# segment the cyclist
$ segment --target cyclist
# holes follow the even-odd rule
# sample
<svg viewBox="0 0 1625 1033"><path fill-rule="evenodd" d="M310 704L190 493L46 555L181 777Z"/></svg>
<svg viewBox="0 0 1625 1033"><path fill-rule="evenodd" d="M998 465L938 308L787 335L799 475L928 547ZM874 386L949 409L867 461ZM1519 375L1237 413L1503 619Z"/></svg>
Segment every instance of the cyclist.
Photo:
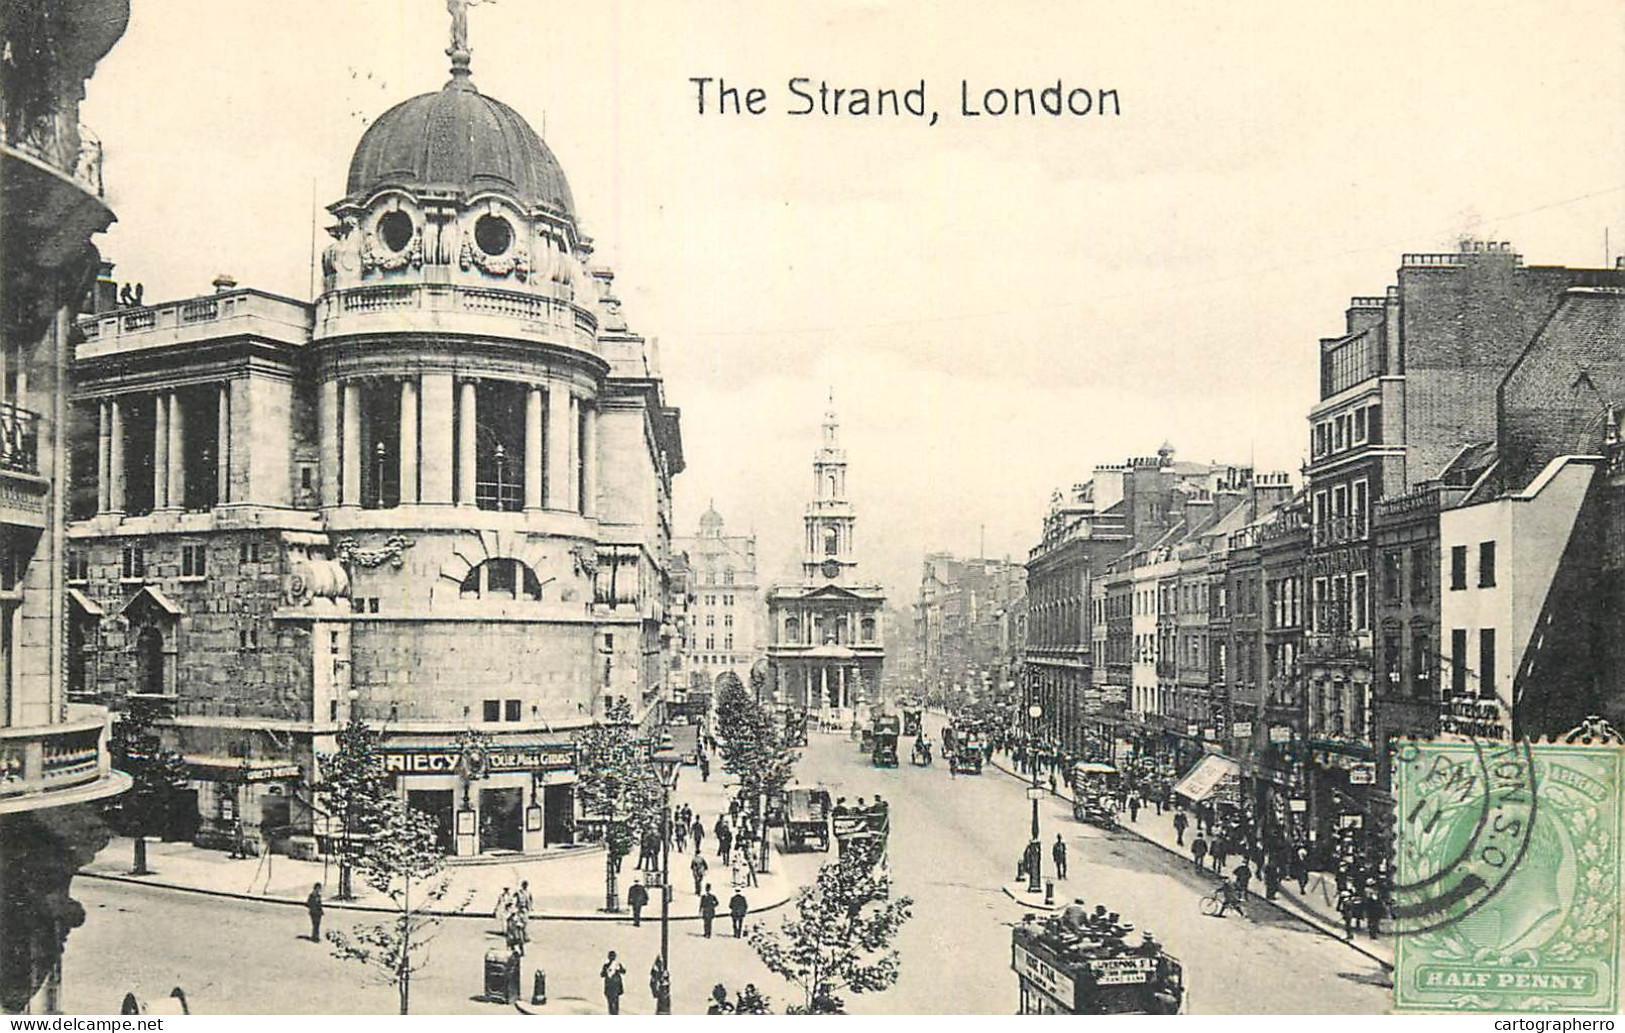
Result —
<svg viewBox="0 0 1625 1033"><path fill-rule="evenodd" d="M1232 908L1239 914L1244 914L1242 903L1244 895L1236 881L1231 877L1220 883L1217 891L1220 901L1220 907L1215 917L1224 917L1227 911Z"/></svg>

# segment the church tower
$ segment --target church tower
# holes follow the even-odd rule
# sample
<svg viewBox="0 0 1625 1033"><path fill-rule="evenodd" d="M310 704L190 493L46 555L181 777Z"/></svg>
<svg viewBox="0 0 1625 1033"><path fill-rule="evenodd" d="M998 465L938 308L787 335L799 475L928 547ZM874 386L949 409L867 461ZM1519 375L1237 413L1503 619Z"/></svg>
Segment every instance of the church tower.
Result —
<svg viewBox="0 0 1625 1033"><path fill-rule="evenodd" d="M832 400L824 420L822 445L815 455L813 465L814 489L804 517L805 539L802 566L803 579L808 583L849 584L855 580L855 512L846 492L847 459L838 442L838 422Z"/></svg>
<svg viewBox="0 0 1625 1033"><path fill-rule="evenodd" d="M822 439L813 461L813 492L804 514L804 542L799 581L776 586L768 592L768 661L776 700L794 711L809 710L842 724L863 717L866 707L880 698L884 651L883 610L886 596L879 585L864 583L858 575L855 545L856 512L847 492L847 457L839 442L839 427L832 396L822 427Z"/></svg>

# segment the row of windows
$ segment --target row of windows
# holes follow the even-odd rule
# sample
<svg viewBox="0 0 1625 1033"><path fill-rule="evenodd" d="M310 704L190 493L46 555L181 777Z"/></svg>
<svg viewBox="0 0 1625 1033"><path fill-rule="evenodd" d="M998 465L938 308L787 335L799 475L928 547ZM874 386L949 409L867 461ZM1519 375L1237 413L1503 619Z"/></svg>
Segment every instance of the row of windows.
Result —
<svg viewBox="0 0 1625 1033"><path fill-rule="evenodd" d="M121 550L120 575L124 580L141 580L147 576L147 564L146 547L137 545L128 545ZM205 577L208 571L207 548L202 544L182 544L181 549L180 577ZM68 581L80 582L88 581L90 574L89 556L84 550L70 549L66 555ZM258 542L242 542L239 547L239 561L244 564L261 562L262 556L268 560L272 554L269 546Z"/></svg>
<svg viewBox="0 0 1625 1033"><path fill-rule="evenodd" d="M1479 543L1478 556L1477 586L1481 588L1495 587L1496 583L1496 544L1493 540ZM1451 548L1451 590L1465 590L1468 586L1468 545L1458 545Z"/></svg>
<svg viewBox="0 0 1625 1033"><path fill-rule="evenodd" d="M735 597L731 594L725 594L720 596L713 594L709 594L704 597L704 604L708 606L717 606L720 598L722 605L732 607L734 604Z"/></svg>
<svg viewBox="0 0 1625 1033"><path fill-rule="evenodd" d="M1375 404L1356 408L1333 418L1317 422L1313 428L1311 444L1312 458L1317 459L1375 441L1380 440L1380 405Z"/></svg>
<svg viewBox="0 0 1625 1033"><path fill-rule="evenodd" d="M1435 565L1433 550L1430 545L1418 545L1408 549L1410 599L1413 604L1431 600ZM1382 592L1386 602L1399 603L1404 599L1403 591L1406 579L1407 550L1391 549L1384 552L1381 562Z"/></svg>
<svg viewBox="0 0 1625 1033"><path fill-rule="evenodd" d="M1338 484L1327 490L1314 491L1312 502L1311 520L1313 536L1317 545L1359 540L1366 536L1369 528L1369 485L1367 479L1357 479L1348 484Z"/></svg>
<svg viewBox="0 0 1625 1033"><path fill-rule="evenodd" d="M1310 630L1317 633L1337 633L1366 631L1370 628L1368 578L1367 572L1360 572L1315 578L1311 585Z"/></svg>
<svg viewBox="0 0 1625 1033"><path fill-rule="evenodd" d="M734 626L734 618L732 614L724 615L724 627L730 628ZM715 616L707 614L705 618L705 627L716 627Z"/></svg>
<svg viewBox="0 0 1625 1033"><path fill-rule="evenodd" d="M1478 636L1477 667L1473 670L1468 663L1472 656L1469 652L1469 630L1457 628L1451 631L1451 655L1448 659L1450 669L1452 694L1457 697L1475 696L1481 699L1494 699L1496 674L1496 630L1492 628L1479 629Z"/></svg>

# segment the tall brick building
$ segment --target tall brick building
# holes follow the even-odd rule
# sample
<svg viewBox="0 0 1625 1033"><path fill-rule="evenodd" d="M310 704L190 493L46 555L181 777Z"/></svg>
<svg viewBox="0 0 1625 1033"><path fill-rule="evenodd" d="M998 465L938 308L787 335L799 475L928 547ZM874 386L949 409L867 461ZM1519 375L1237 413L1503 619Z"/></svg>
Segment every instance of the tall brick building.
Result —
<svg viewBox="0 0 1625 1033"><path fill-rule="evenodd" d="M356 147L323 262L323 293L311 304L217 281L214 294L102 313L81 323L85 339L75 358L76 462L92 483L70 528L72 686L83 698L161 697L173 711L164 735L190 764L195 806L177 815L174 833L221 846L236 839L307 854L332 823L314 810L308 787L334 730L354 713L382 730L385 763L406 801L437 819L448 853L534 852L570 839L575 816L572 731L604 715L610 698L625 697L639 716L651 714L665 684L671 480L684 466L678 414L666 401L655 346L627 326L608 271L588 269L591 250L558 159L518 113L474 88L467 51L453 44L451 77L442 89L406 100L377 118Z"/></svg>
<svg viewBox="0 0 1625 1033"><path fill-rule="evenodd" d="M763 628L765 621L765 605L758 576L755 535L725 535L723 517L710 505L699 521L697 536L674 539L673 549L686 555L692 574L693 605L689 618L688 645L690 669L709 689L724 672L731 672L748 685L751 666L764 655Z"/></svg>

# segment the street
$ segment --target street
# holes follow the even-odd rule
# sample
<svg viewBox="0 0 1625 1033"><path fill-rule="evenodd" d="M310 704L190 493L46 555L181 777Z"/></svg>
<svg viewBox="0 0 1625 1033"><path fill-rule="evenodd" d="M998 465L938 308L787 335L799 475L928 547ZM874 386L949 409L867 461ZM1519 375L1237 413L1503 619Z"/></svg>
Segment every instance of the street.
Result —
<svg viewBox="0 0 1625 1033"><path fill-rule="evenodd" d="M902 974L897 986L880 995L846 995L851 1013L1014 1013L1017 980L1010 970L1010 928L1024 909L1002 893L1028 834L1030 807L1019 781L990 767L984 775L951 777L940 757L929 769L910 766L905 743L898 769L875 769L847 737L815 733L798 769L798 782L822 782L850 801L879 793L892 805L891 862L896 890L915 899L914 916L901 932ZM163 891L80 878L72 891L87 910L87 922L69 937L63 964L63 1010L72 1013L114 1010L127 990L156 999L178 984L187 991L195 1012L389 1013L397 1007L393 989L368 978L372 974L301 938L307 930L303 909ZM1252 902L1246 917L1203 918L1196 905L1213 883L1184 862L1124 831L1110 833L1074 822L1068 808L1051 798L1041 805L1046 875L1052 875L1047 845L1059 831L1069 843L1071 878L1057 886L1058 900L1078 895L1119 912L1139 930L1149 928L1184 965L1191 1013L1381 1013L1393 994L1378 964L1262 903ZM528 995L534 965L546 968L552 1010L604 1010L597 972L607 950L616 949L627 968L625 1013L652 1013L646 977L659 943L658 919L634 931L629 922L555 921L534 923L522 987ZM697 921L685 920L672 928L673 1006L678 1013L703 1013L711 985L722 981L731 991L754 981L781 1011L800 994L762 969L745 941L728 937L725 915L707 943ZM429 948L427 968L414 979L411 1008L418 1013L506 1013L511 1009L479 1001L484 950L499 944L488 919L448 919ZM828 854L805 853L774 859L806 878ZM692 917L696 903L680 878L672 913ZM343 928L375 917L330 910L326 927ZM777 926L787 908L758 918Z"/></svg>

